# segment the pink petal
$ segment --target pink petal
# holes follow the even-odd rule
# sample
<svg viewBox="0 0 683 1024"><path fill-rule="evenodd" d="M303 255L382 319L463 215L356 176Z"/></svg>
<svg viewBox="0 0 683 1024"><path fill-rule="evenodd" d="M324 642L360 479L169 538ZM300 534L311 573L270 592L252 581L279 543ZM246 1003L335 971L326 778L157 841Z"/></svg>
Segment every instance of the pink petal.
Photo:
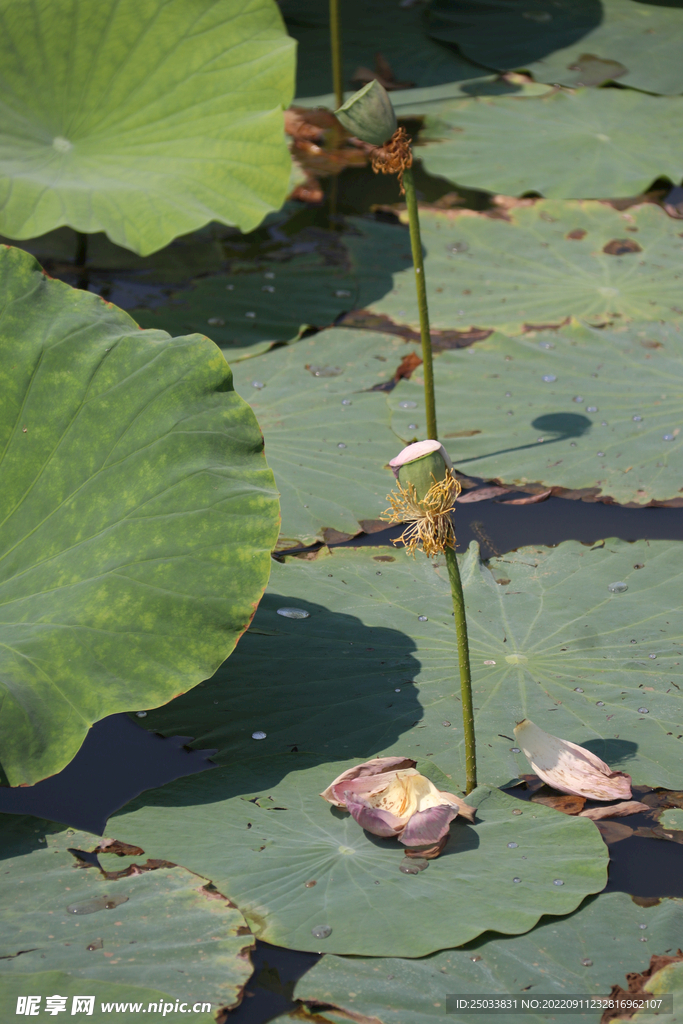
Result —
<svg viewBox="0 0 683 1024"><path fill-rule="evenodd" d="M400 819L389 812L371 807L364 803L349 800L346 805L347 809L362 828L375 835L385 838L394 837L401 831L403 824Z"/></svg>
<svg viewBox="0 0 683 1024"><path fill-rule="evenodd" d="M436 843L448 833L451 821L455 819L458 813L457 809L445 804L414 813L400 836L399 841L406 846L417 847Z"/></svg>
<svg viewBox="0 0 683 1024"><path fill-rule="evenodd" d="M321 795L327 801L338 807L344 807L343 793L345 788L350 788L348 783L358 779L369 780L358 787L361 792L370 793L374 788L377 792L392 780L384 777L380 786L373 780L375 777L410 768L415 768L416 762L412 759L401 757L385 757L374 759L348 769L336 778ZM339 785L339 789L335 793L335 790ZM346 786L339 784L346 783Z"/></svg>
<svg viewBox="0 0 683 1024"><path fill-rule="evenodd" d="M433 440L424 440L407 446L395 457L389 463L395 476L398 480L398 471L401 466L436 451L440 451L445 463L448 468L452 469L453 465L450 457L440 442Z"/></svg>

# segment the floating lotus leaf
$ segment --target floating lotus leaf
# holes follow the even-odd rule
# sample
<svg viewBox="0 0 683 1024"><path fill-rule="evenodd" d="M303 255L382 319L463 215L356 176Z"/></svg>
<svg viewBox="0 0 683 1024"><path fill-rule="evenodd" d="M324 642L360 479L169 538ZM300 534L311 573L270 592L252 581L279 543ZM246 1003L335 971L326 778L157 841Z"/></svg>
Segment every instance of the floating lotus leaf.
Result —
<svg viewBox="0 0 683 1024"><path fill-rule="evenodd" d="M607 89L581 89L573 93L553 92L530 99L487 96L433 104L420 139L428 143L415 149L429 173L468 186L516 196L532 190L550 198L594 198L637 195L644 191L660 176L677 183L683 176L683 143L675 128L683 110L683 98L658 98L629 90Z"/></svg>
<svg viewBox="0 0 683 1024"><path fill-rule="evenodd" d="M399 871L405 853L397 840L370 839L351 816L330 807L318 794L353 761L322 763L313 755L286 754L279 757L239 761L203 774L200 782L189 777L143 795L110 821L110 830L125 841L139 843L153 856L164 855L211 879L220 892L229 892L260 939L290 948L371 955L414 956L470 940L490 927L511 935L530 929L544 912L559 915L572 911L588 893L600 890L606 881L607 851L592 821L566 816L540 806L524 806L522 815L512 815L521 805L514 797L483 785L468 798L478 811L474 826L455 820L446 852L417 876ZM319 927L331 928L331 935L319 934Z"/></svg>
<svg viewBox="0 0 683 1024"><path fill-rule="evenodd" d="M668 808L663 811L659 820L659 824L666 829L683 830L683 808Z"/></svg>
<svg viewBox="0 0 683 1024"><path fill-rule="evenodd" d="M238 1004L252 971L248 953L254 942L242 914L221 895L205 891L206 880L180 867L166 864L120 879L105 879L95 865L78 869L76 858L68 849L91 851L101 842L98 836L66 830L35 818L2 815L0 943L0 1007L14 997L11 1013L16 1011L16 995L38 994L89 995L93 981L101 984L96 1000L140 1001L146 1009L149 1001L210 1003L213 1010ZM99 861L105 871L116 872L126 867L116 855L102 854ZM40 981L37 972L55 973L54 987L32 987ZM147 865L148 858L143 854L132 859L139 866ZM195 1020L210 1021L214 1018L207 1012ZM2 1018L9 1019L9 1008Z"/></svg>
<svg viewBox="0 0 683 1024"><path fill-rule="evenodd" d="M469 349L440 354L435 362L436 402L440 435L457 469L477 476L500 479L503 483L542 482L544 487L585 488L602 497L640 504L680 497L683 454L681 407L683 395L683 337L677 324L638 323L599 330L574 324L555 332L532 333L513 339L495 335ZM387 399L394 412L392 427L404 439L412 438L411 422L424 423L424 398L419 371L408 381L401 381Z"/></svg>
<svg viewBox="0 0 683 1024"><path fill-rule="evenodd" d="M0 249L2 333L0 347L3 399L0 423L2 466L0 553L2 715L2 765L12 785L31 784L62 769L76 753L92 723L115 712L159 705L210 675L229 653L248 624L268 579L271 549L277 535L278 507L256 419L232 389L231 373L221 353L207 338L170 338L162 332L142 332L127 315L96 296L47 278L33 259L18 249Z"/></svg>
<svg viewBox="0 0 683 1024"><path fill-rule="evenodd" d="M612 984L626 988L626 973L646 971L652 954L679 946L683 921L683 907L679 901L666 900L656 907L640 908L624 893L608 893L586 901L574 914L559 921L545 918L526 935L502 938L494 936L475 941L463 949L446 950L422 959L390 959L325 956L298 981L294 997L309 1003L333 1004L324 1010L324 1020L346 1022L351 1014L391 1024L447 1024L472 1021L472 1014L445 1010L449 994L454 1001L459 994L494 996L499 993L520 1001L544 995L561 999L569 995L609 996ZM515 1016L523 1024L545 1015L532 1010ZM654 992L659 973L647 985Z"/></svg>
<svg viewBox="0 0 683 1024"><path fill-rule="evenodd" d="M227 764L253 756L255 744L268 753L317 750L325 759L401 755L436 763L457 788L465 782L462 724L456 646L445 560L410 559L401 548L338 549L311 562L293 558L276 567L252 626L231 659L208 682L146 717L145 726L164 735L193 735L195 748L218 748L217 760ZM469 622L480 779L500 786L531 769L513 738L514 725L526 716L548 732L587 747L613 767L630 773L635 783L679 789L683 780L683 639L674 610L683 572L683 544L660 541L630 543L614 540L591 549L573 540L552 548L524 548L483 565L474 545L461 562ZM288 618L277 611L294 607L310 614L306 619ZM608 590L614 582L628 586L623 593ZM267 734L260 743L250 737L258 730Z"/></svg>
<svg viewBox="0 0 683 1024"><path fill-rule="evenodd" d="M574 86L587 80L585 65L589 57L602 62L604 77L592 80L597 84L615 78L619 84L653 93L676 94L683 92L683 72L680 61L679 41L683 23L683 13L678 5L621 0L457 0L435 0L430 10L430 32L437 39L455 44L466 57L482 65L501 69L522 68L529 70L538 81Z"/></svg>
<svg viewBox="0 0 683 1024"><path fill-rule="evenodd" d="M360 519L377 519L386 506L385 497L393 478L385 465L401 446L390 426L390 413L383 393L365 393L375 385L387 385L404 356L415 349L400 338L376 332L336 328L235 365L235 387L251 405L265 435L269 465L273 468L281 497L283 519L280 546L288 547L300 540L311 543L333 531L351 536L361 531Z"/></svg>
<svg viewBox="0 0 683 1024"><path fill-rule="evenodd" d="M683 319L681 263L683 252L680 224L655 205L647 204L622 212L600 202L562 202L553 200L512 207L503 218L469 212L421 210L422 241L426 250L425 271L432 329L495 328L516 334L526 324L559 324L570 315L600 324L618 318L671 321ZM366 308L419 330L419 323L413 267L393 273L393 288L380 299L373 298ZM356 221L361 237L347 236L346 243L358 261L366 260L370 267L382 261L383 251L390 252L399 244L399 229L392 225Z"/></svg>
<svg viewBox="0 0 683 1024"><path fill-rule="evenodd" d="M398 84L406 88L412 84L425 87L455 82L493 81L490 73L467 60L452 47L438 43L428 35L423 10L419 5L387 8L386 0L345 0L340 6L344 89L353 91L353 78L359 67L374 70L378 47L382 56L388 62ZM332 92L330 57L329 5L327 0L282 0L280 7L289 32L298 41L297 81L296 97L317 97Z"/></svg>
<svg viewBox="0 0 683 1024"><path fill-rule="evenodd" d="M219 0L202 10L187 0L110 0L87 7L64 0L43 0L28 7L22 0L2 0L0 48L0 177L0 233L13 238L31 238L65 224L85 233L104 231L115 242L144 256L212 220L250 230L285 200L291 163L282 132L282 109L292 97L295 44L286 34L273 0Z"/></svg>
<svg viewBox="0 0 683 1024"><path fill-rule="evenodd" d="M199 280L190 290L177 293L169 304L150 310L137 309L131 313L143 327L158 327L174 335L190 331L208 334L221 348L230 364L268 350L274 343L295 341L305 327L328 327L341 313L357 307L359 290L355 271L345 267L329 266L309 257L297 260L264 265L256 271L231 273Z"/></svg>

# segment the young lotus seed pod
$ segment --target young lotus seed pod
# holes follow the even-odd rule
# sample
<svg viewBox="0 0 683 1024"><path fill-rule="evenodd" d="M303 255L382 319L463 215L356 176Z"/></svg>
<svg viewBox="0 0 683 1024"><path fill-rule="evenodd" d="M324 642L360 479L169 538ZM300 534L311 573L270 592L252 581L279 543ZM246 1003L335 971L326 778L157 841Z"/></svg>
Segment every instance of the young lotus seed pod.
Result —
<svg viewBox="0 0 683 1024"><path fill-rule="evenodd" d="M397 128L396 116L387 92L377 80L373 80L347 100L334 114L346 130L362 141L377 146L383 146L393 135Z"/></svg>
<svg viewBox="0 0 683 1024"><path fill-rule="evenodd" d="M446 471L454 469L451 460L443 446L436 440L426 440L411 444L402 450L389 464L402 487L407 488L410 483L414 486L418 501L422 500L435 482L443 480L446 476Z"/></svg>

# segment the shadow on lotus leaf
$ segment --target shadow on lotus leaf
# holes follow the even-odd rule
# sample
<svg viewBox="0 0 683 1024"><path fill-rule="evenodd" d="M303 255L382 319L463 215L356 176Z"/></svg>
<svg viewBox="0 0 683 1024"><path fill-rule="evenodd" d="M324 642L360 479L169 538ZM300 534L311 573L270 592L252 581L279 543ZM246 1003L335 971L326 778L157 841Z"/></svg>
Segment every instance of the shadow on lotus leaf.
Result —
<svg viewBox="0 0 683 1024"><path fill-rule="evenodd" d="M634 742L617 738L601 738L597 739L591 739L579 744L603 760L613 768L633 759L636 755L638 750L638 744Z"/></svg>
<svg viewBox="0 0 683 1024"><path fill-rule="evenodd" d="M473 462L514 452L543 447L556 443L583 436L589 432L592 426L592 422L587 416L572 412L559 412L544 414L535 418L531 423L531 427L543 435L535 441L490 452L485 452L469 458L457 458L452 455L457 465Z"/></svg>

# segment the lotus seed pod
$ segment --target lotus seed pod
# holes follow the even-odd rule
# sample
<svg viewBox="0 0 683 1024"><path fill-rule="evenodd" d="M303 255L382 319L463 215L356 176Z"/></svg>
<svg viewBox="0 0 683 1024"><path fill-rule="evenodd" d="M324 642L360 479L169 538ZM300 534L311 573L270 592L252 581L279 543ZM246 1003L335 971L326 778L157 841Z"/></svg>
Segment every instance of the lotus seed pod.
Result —
<svg viewBox="0 0 683 1024"><path fill-rule="evenodd" d="M415 489L417 499L421 501L435 482L443 480L446 475L446 470L453 468L451 460L442 445L437 440L427 440L412 444L403 449L395 458L390 461L390 465L401 486L407 488L410 483Z"/></svg>
<svg viewBox="0 0 683 1024"><path fill-rule="evenodd" d="M397 128L397 121L393 106L385 89L377 80L373 80L347 100L334 114L345 129L360 140L376 146L383 146L393 135Z"/></svg>

